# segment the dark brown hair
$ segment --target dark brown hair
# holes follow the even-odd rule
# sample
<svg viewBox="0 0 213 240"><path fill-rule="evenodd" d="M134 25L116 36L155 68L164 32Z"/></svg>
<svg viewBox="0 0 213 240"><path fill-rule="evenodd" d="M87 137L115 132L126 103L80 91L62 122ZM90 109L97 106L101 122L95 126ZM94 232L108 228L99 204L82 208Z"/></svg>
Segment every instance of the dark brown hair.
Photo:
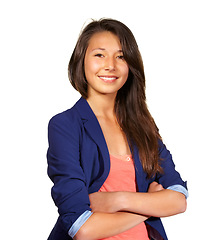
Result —
<svg viewBox="0 0 213 240"><path fill-rule="evenodd" d="M158 140L161 138L155 123L147 107L145 91L145 76L142 58L135 39L132 33L128 27L119 21L111 19L102 19L98 21L93 21L84 28L78 40L70 60L68 68L69 79L74 88L79 91L83 98L87 99L87 81L84 72L84 60L89 41L94 34L99 32L108 31L116 35L120 40L123 52L124 58L129 67L129 75L127 80L123 87L117 93L115 104L115 112L120 125L129 140L132 152L134 143L139 151L139 156L144 170L150 178L158 172L162 172L159 160Z"/></svg>

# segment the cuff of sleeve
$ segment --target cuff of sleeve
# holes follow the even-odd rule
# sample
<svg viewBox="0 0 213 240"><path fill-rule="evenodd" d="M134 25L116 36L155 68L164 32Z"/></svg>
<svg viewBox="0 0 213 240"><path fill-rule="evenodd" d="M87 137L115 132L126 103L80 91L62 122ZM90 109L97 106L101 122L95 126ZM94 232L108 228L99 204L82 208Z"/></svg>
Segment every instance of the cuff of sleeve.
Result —
<svg viewBox="0 0 213 240"><path fill-rule="evenodd" d="M89 218L92 214L92 212L88 210L86 210L74 223L71 227L68 232L69 235L72 239L75 236L78 231L82 226Z"/></svg>
<svg viewBox="0 0 213 240"><path fill-rule="evenodd" d="M181 193L185 195L185 196L187 199L189 195L187 189L181 185L177 184L178 185L173 185L167 188L168 189L176 191Z"/></svg>

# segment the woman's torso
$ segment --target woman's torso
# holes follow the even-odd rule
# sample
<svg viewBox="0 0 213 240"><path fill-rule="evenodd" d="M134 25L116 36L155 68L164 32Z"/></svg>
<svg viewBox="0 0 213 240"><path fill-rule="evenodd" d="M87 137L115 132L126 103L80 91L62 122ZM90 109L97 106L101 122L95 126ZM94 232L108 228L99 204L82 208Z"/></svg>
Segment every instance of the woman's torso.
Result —
<svg viewBox="0 0 213 240"><path fill-rule="evenodd" d="M109 174L106 180L102 186L99 191L102 192L125 191L136 192L136 188L135 171L134 164L131 155L121 156L116 156L110 155L110 161L111 165ZM149 240L148 235L145 223L144 222L140 224L131 229L120 234L106 239L110 240L128 240L132 239L137 240Z"/></svg>

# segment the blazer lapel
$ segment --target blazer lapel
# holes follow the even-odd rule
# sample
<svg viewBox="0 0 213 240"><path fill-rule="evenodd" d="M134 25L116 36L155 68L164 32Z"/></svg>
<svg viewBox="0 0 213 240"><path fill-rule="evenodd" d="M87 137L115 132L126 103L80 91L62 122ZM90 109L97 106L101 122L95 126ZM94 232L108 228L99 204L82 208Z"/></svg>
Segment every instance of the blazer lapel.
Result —
<svg viewBox="0 0 213 240"><path fill-rule="evenodd" d="M84 123L84 126L87 131L92 139L94 140L103 151L106 154L108 154L108 151L106 143L102 130L98 121L96 117L91 108L87 102L84 98L81 98L76 104L78 112L80 115Z"/></svg>
<svg viewBox="0 0 213 240"><path fill-rule="evenodd" d="M102 130L98 121L94 113L88 103L84 98L80 98L80 99L76 104L75 106L78 112L79 113L84 124L84 127L89 136L90 136L97 145L100 151L100 153L103 159L103 173L102 177L97 181L100 182L100 188L106 179L109 173L110 167L110 160L109 153L105 139Z"/></svg>

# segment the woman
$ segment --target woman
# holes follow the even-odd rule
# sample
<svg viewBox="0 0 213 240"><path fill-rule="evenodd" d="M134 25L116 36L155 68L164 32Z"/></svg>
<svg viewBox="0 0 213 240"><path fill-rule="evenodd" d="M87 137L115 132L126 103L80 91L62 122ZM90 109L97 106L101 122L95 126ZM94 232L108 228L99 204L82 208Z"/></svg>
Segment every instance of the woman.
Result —
<svg viewBox="0 0 213 240"><path fill-rule="evenodd" d="M146 106L145 87L145 79L142 60L136 41L132 33L125 25L118 21L110 19L103 19L99 21L94 21L85 27L79 38L69 63L69 78L74 88L81 93L82 97L72 108L55 116L50 120L48 136L49 140L48 159L48 174L54 184L52 191L52 196L59 212L58 220L48 239L50 240L81 239L85 240L90 239L167 239L160 217L171 216L185 211L187 192L186 184L175 169L171 156L162 141L155 123Z"/></svg>

